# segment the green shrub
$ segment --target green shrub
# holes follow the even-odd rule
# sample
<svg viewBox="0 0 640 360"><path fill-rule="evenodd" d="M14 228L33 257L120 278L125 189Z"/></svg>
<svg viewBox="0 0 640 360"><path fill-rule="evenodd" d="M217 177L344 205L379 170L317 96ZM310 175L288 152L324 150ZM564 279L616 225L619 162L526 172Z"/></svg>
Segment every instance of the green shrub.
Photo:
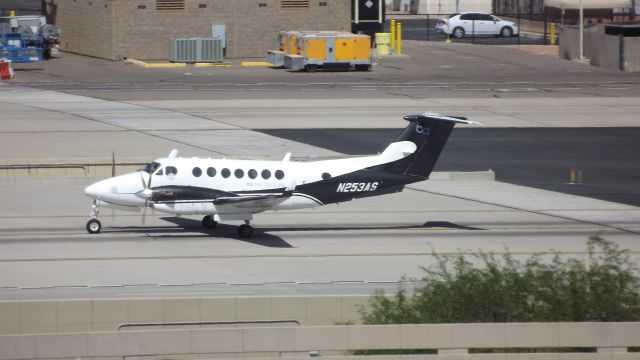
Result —
<svg viewBox="0 0 640 360"><path fill-rule="evenodd" d="M638 271L637 265L631 258L628 250L621 250L618 245L597 237L590 237L587 243L588 249L587 260L564 259L556 252L550 261L543 261L540 255L535 255L523 261L516 260L509 251L500 257L483 252L470 256L482 265L476 266L464 255L434 255L437 264L424 269L425 275L411 295L402 287L392 296L387 296L381 291L377 291L370 297L368 310L361 306L359 310L363 324L440 323L497 322L611 321L640 321L640 297Z"/></svg>

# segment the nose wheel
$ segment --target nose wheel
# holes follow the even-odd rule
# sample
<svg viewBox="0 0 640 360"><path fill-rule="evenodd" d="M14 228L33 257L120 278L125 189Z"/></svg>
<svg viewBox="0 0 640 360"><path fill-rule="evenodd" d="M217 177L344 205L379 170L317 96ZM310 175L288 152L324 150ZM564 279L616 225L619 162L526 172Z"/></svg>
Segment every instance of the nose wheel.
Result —
<svg viewBox="0 0 640 360"><path fill-rule="evenodd" d="M87 222L86 227L86 229L89 234L93 234L100 233L100 232L102 228L101 222L97 219L99 212L99 208L97 204L97 201L94 201L90 215L91 219Z"/></svg>
<svg viewBox="0 0 640 360"><path fill-rule="evenodd" d="M100 221L96 219L92 219L88 221L86 225L86 229L88 233L93 234L100 233L102 226Z"/></svg>

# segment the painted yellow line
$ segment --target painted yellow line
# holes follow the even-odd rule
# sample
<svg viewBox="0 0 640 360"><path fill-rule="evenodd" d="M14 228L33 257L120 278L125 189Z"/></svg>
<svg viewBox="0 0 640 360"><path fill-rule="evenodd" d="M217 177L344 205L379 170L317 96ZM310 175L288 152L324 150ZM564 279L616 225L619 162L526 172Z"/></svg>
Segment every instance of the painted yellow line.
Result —
<svg viewBox="0 0 640 360"><path fill-rule="evenodd" d="M243 62L242 61L241 66L250 67L268 67L275 66L271 63L267 62Z"/></svg>
<svg viewBox="0 0 640 360"><path fill-rule="evenodd" d="M126 61L127 62L131 64L139 66L146 67L147 63L131 58L127 58Z"/></svg>
<svg viewBox="0 0 640 360"><path fill-rule="evenodd" d="M195 67L230 67L233 66L229 63L195 63Z"/></svg>
<svg viewBox="0 0 640 360"><path fill-rule="evenodd" d="M132 58L128 58L125 60L129 63L146 68L173 68L186 67L186 63L148 63L138 60Z"/></svg>
<svg viewBox="0 0 640 360"><path fill-rule="evenodd" d="M149 68L179 68L186 67L186 63L149 63L144 67Z"/></svg>

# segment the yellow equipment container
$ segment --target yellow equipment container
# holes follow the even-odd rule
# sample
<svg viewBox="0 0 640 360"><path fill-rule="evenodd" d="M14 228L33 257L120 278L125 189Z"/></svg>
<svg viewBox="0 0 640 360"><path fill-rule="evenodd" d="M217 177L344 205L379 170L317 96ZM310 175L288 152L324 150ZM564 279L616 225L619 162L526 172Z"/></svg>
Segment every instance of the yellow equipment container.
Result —
<svg viewBox="0 0 640 360"><path fill-rule="evenodd" d="M285 54L284 59L285 67L296 70L304 70L312 72L318 69L337 70L349 70L353 69L361 71L366 71L370 70L372 66L371 49L371 40L369 36L365 35L340 32L326 32L300 33L296 36L296 46L298 50L296 54Z"/></svg>
<svg viewBox="0 0 640 360"><path fill-rule="evenodd" d="M301 55L303 50L302 43L303 42L299 41L300 37L306 34L313 34L320 33L320 31L281 31L276 38L274 42L274 50L267 51L267 61L275 66L280 67L284 66L284 57L287 55ZM329 33L328 31L323 33Z"/></svg>

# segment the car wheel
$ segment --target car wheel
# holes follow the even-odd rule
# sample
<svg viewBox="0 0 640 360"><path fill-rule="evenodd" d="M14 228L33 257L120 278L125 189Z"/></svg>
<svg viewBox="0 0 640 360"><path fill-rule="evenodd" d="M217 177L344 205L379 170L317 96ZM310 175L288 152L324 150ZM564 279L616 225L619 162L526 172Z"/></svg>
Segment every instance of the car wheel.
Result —
<svg viewBox="0 0 640 360"><path fill-rule="evenodd" d="M503 37L509 37L513 36L513 30L509 27L506 26L502 28L500 34Z"/></svg>
<svg viewBox="0 0 640 360"><path fill-rule="evenodd" d="M454 38L459 38L457 39L463 38L465 34L465 30L461 27L457 27L453 29L452 34Z"/></svg>

